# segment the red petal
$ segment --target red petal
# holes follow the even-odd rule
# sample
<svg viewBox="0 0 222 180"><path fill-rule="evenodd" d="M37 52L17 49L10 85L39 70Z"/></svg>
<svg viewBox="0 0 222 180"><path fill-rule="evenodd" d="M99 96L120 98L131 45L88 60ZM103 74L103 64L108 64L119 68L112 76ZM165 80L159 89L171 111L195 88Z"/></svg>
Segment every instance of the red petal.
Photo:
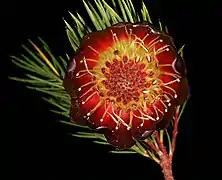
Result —
<svg viewBox="0 0 222 180"><path fill-rule="evenodd" d="M124 40L129 38L128 35L127 30L126 32L127 28L126 30L124 23L122 24L123 23L119 23L115 25L108 28L109 31L113 33L112 34L113 42L117 42L115 38L115 37L119 40Z"/></svg>
<svg viewBox="0 0 222 180"><path fill-rule="evenodd" d="M101 127L107 128L110 129L110 130L115 128L116 124L113 120L109 114L112 114L111 107L109 106L105 103L103 103L91 116L89 120L92 124L94 124L96 128Z"/></svg>
<svg viewBox="0 0 222 180"><path fill-rule="evenodd" d="M146 25L142 25L136 24L134 25L128 25L127 27L129 32L131 31L128 29L132 29L132 34L133 34L137 35L135 36L141 39L142 41L143 39L147 34L148 33L152 32L151 31L151 29Z"/></svg>
<svg viewBox="0 0 222 180"><path fill-rule="evenodd" d="M82 47L86 49L90 46L98 52L100 53L107 49L107 48L112 47L113 43L113 39L112 34L109 30L105 29L107 30L95 32L87 35L83 40L81 44L81 48ZM89 53L85 54L86 52L85 50L84 55L89 58L90 58L92 52L94 55L94 51L90 51ZM94 56L96 56L99 54L95 53L98 54Z"/></svg>
<svg viewBox="0 0 222 180"><path fill-rule="evenodd" d="M145 118L144 117L139 110L133 111L134 115L132 123L132 127L133 127L132 129L133 137L137 139L140 139L145 132L149 130L154 130L156 126L157 122L158 121L153 121L148 119L144 120L141 118ZM151 117L153 116L150 113Z"/></svg>
<svg viewBox="0 0 222 180"><path fill-rule="evenodd" d="M115 147L121 149L128 148L132 147L135 143L135 141L132 137L132 132L129 130L127 130L127 127L123 125L120 125L118 129L113 129L113 131L110 130L105 133L105 135L107 139L108 142Z"/></svg>
<svg viewBox="0 0 222 180"><path fill-rule="evenodd" d="M187 78L185 77L181 79L179 87L177 91L178 95L177 101L177 105L181 105L188 99L190 90Z"/></svg>
<svg viewBox="0 0 222 180"><path fill-rule="evenodd" d="M72 121L76 123L82 125L87 125L88 123L85 117L84 119L81 113L81 111L78 104L74 98L71 102L71 106L70 113L71 121Z"/></svg>
<svg viewBox="0 0 222 180"><path fill-rule="evenodd" d="M89 94L91 95L81 97L78 99L79 103L79 108L80 106L81 112L85 115L86 115L91 112L92 109L99 103L100 103L100 95L99 97L98 93L94 93L95 91L92 93Z"/></svg>
<svg viewBox="0 0 222 180"><path fill-rule="evenodd" d="M86 73L82 75L80 73L81 77L82 78L75 78L73 81L77 87L80 87L90 82L93 82L88 85L91 86L95 85L95 81L93 84L94 79L93 81L94 77L93 76L87 73Z"/></svg>
<svg viewBox="0 0 222 180"><path fill-rule="evenodd" d="M171 47L167 47L164 51L156 55L157 61L158 59L159 64L172 64L174 60L175 60L177 56L177 52Z"/></svg>
<svg viewBox="0 0 222 180"><path fill-rule="evenodd" d="M167 46L173 47L174 46L171 38L168 36L162 33L158 35L160 36L159 37L155 44L151 49L151 50L155 50L157 52L158 50ZM173 48L172 49L173 51Z"/></svg>
<svg viewBox="0 0 222 180"><path fill-rule="evenodd" d="M173 65L169 66L161 66L163 67L160 66L159 68L161 72L167 72L175 74L179 74L176 72L175 71L172 66ZM172 60L172 62L173 62L173 61Z"/></svg>
<svg viewBox="0 0 222 180"><path fill-rule="evenodd" d="M71 98L76 97L75 86L75 85L72 80L71 81L70 75L71 74L67 73L64 78L63 85L66 91L69 95Z"/></svg>
<svg viewBox="0 0 222 180"><path fill-rule="evenodd" d="M164 118L157 124L156 128L159 129L163 129L167 128L170 122L173 118L173 114L174 116L176 109L176 107L173 103L168 109L167 113L165 113Z"/></svg>

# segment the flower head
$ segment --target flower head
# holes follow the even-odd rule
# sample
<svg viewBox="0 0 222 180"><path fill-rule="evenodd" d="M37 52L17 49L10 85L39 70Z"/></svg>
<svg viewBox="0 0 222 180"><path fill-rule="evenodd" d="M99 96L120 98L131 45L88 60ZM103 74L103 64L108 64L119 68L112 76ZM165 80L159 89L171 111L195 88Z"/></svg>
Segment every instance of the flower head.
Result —
<svg viewBox="0 0 222 180"><path fill-rule="evenodd" d="M76 54L70 62L69 68L64 80L64 87L72 99L72 105L70 113L71 120L81 123L89 122L92 127L99 129L105 129L104 133L109 143L118 148L128 148L135 144L135 140L145 138L154 130L167 128L168 125L174 114L177 105L181 104L187 99L189 90L186 75L186 70L184 62L178 53L171 37L163 32L158 31L146 23L119 23L102 30L88 34L84 37Z"/></svg>

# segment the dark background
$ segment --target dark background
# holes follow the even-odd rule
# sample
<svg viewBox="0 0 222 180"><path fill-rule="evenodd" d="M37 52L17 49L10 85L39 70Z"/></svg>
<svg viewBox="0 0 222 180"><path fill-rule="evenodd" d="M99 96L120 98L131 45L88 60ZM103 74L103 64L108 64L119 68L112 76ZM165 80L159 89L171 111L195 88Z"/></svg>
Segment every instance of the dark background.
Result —
<svg viewBox="0 0 222 180"><path fill-rule="evenodd" d="M10 63L9 55L18 55L21 51L21 44L28 44L27 39L36 40L39 35L49 44L55 55L62 55L66 52L73 56L72 50L67 40L62 17L69 19L68 10L72 12L77 10L86 15L80 1L69 1L65 0L54 2L40 0L36 1L4 1L1 7L1 37L1 43L3 47L3 54L1 60L1 67L4 79L1 84L2 96L2 106L3 114L2 119L6 124L3 138L7 152L2 156L7 158L4 164L6 176L1 179L7 179L11 177L35 179L81 179L95 178L99 179L112 178L131 178L156 180L163 179L160 168L153 162L139 155L115 155L107 153L109 148L94 144L90 141L75 138L67 135L72 129L55 122L56 116L49 112L48 105L41 98L41 94L26 89L23 84L7 80L7 76L22 75L22 71ZM176 180L189 179L202 179L209 174L209 161L211 157L208 151L210 136L218 118L215 103L211 101L220 97L216 79L220 73L216 70L220 55L216 48L220 47L220 32L217 27L222 21L222 7L218 4L188 1L156 1L147 1L151 16L154 20L161 19L164 24L168 25L170 33L173 37L177 46L182 46L185 42L185 58L188 70L188 77L191 89L191 97L180 124L180 130L178 136L178 141L173 168Z"/></svg>

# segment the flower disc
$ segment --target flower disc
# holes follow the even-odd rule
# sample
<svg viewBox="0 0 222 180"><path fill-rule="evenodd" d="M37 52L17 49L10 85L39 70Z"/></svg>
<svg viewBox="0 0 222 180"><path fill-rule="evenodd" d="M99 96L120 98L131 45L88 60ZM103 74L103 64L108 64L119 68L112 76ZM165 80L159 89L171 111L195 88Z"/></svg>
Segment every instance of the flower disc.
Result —
<svg viewBox="0 0 222 180"><path fill-rule="evenodd" d="M148 24L119 23L103 30L91 33L85 36L81 42L79 50L71 61L69 68L64 81L64 86L71 98L75 97L72 101L71 114L70 112L71 119L77 122L85 124L87 122L95 128L102 129L109 143L118 148L128 148L135 144L135 140L145 138L154 130L167 128L168 125L174 114L177 105L181 104L187 99L189 90L186 75L186 68L183 60L178 54L171 37L165 33L157 31Z"/></svg>

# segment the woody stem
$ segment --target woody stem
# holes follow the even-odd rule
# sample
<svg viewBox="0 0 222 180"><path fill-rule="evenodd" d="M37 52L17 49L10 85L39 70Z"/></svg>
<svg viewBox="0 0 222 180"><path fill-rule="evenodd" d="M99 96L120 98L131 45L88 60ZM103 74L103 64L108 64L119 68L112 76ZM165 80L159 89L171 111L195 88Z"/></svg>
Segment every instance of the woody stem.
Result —
<svg viewBox="0 0 222 180"><path fill-rule="evenodd" d="M159 131L155 131L154 134L156 140L159 147L159 149L161 153L159 153L160 163L160 165L163 171L162 171L164 175L165 179L166 180L174 180L173 174L172 171L172 160L166 149L166 146L165 148L164 143L162 139L161 140L158 132Z"/></svg>
<svg viewBox="0 0 222 180"><path fill-rule="evenodd" d="M172 162L173 155L175 150L176 144L176 140L178 132L179 117L179 113L180 107L178 106L175 114L173 126L172 142L171 148L172 150L170 154L169 152L169 155L171 159Z"/></svg>
<svg viewBox="0 0 222 180"><path fill-rule="evenodd" d="M172 160L168 154L168 153L165 146L164 145L162 140L161 140L157 131L155 131L154 134L156 140L156 144L155 144L151 141L145 141L150 148L155 152L158 154L159 158L159 163L163 171L162 171L164 175L165 179L166 180L174 180L172 172Z"/></svg>
<svg viewBox="0 0 222 180"><path fill-rule="evenodd" d="M172 171L172 161L168 154L166 153L162 153L164 154L160 155L160 165L162 169L162 171L164 175L165 180L174 180L173 174Z"/></svg>

